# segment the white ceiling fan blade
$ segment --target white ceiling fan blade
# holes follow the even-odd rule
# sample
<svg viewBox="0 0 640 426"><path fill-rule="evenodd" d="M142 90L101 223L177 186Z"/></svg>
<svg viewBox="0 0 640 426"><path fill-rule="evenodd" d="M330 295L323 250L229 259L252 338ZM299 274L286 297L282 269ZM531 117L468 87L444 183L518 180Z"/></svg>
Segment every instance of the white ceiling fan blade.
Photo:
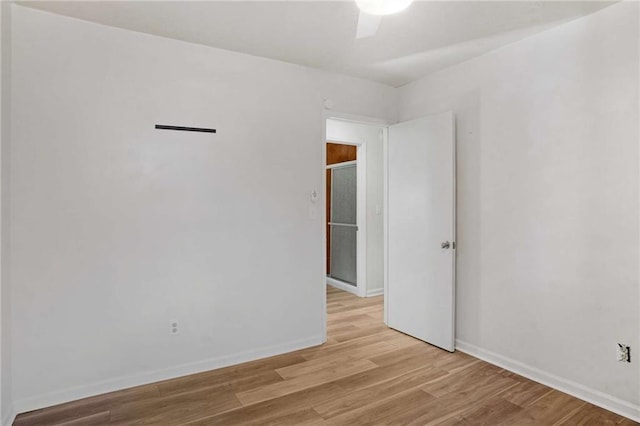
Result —
<svg viewBox="0 0 640 426"><path fill-rule="evenodd" d="M375 35L380 25L382 19L382 15L372 15L360 12L358 20L356 35L356 39L359 39L369 37Z"/></svg>

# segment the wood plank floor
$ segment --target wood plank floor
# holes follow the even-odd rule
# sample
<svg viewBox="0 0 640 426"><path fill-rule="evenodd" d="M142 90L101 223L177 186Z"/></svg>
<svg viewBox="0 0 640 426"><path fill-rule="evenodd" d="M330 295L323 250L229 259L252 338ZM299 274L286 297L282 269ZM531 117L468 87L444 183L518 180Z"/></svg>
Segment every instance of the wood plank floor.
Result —
<svg viewBox="0 0 640 426"><path fill-rule="evenodd" d="M382 297L362 298L328 287L328 342L324 345L274 357L85 399L19 415L14 425L254 425L575 425L632 425L637 423L459 352L451 354L387 328L382 321Z"/></svg>

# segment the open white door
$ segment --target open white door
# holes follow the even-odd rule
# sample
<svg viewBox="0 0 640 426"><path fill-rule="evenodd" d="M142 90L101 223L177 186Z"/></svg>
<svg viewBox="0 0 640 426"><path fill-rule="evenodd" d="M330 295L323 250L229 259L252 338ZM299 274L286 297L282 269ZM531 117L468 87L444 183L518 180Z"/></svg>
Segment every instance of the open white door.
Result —
<svg viewBox="0 0 640 426"><path fill-rule="evenodd" d="M454 119L452 111L401 123L389 127L388 153L387 233L387 270L386 316L388 326L449 351L454 351L455 283L455 150Z"/></svg>

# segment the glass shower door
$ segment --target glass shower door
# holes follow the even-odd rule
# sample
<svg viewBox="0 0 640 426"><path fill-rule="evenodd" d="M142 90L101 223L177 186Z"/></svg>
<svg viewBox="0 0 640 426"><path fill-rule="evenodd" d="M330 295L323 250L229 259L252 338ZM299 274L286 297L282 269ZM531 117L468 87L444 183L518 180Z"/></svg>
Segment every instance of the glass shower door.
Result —
<svg viewBox="0 0 640 426"><path fill-rule="evenodd" d="M356 287L357 279L357 213L356 209L357 203L357 194L356 165L351 164L346 166L338 166L331 169L331 207L329 224L331 235L330 258L330 271L329 276Z"/></svg>

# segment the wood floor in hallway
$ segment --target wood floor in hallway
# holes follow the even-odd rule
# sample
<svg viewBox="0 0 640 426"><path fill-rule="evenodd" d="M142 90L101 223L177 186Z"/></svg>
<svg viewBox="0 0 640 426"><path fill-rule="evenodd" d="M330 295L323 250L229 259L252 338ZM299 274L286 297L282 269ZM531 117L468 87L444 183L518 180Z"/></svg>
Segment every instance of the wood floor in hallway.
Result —
<svg viewBox="0 0 640 426"><path fill-rule="evenodd" d="M382 297L362 298L328 287L328 341L324 345L252 362L89 398L20 415L13 425L247 425L584 425L632 425L637 423L459 352L448 353L388 328L382 322Z"/></svg>

